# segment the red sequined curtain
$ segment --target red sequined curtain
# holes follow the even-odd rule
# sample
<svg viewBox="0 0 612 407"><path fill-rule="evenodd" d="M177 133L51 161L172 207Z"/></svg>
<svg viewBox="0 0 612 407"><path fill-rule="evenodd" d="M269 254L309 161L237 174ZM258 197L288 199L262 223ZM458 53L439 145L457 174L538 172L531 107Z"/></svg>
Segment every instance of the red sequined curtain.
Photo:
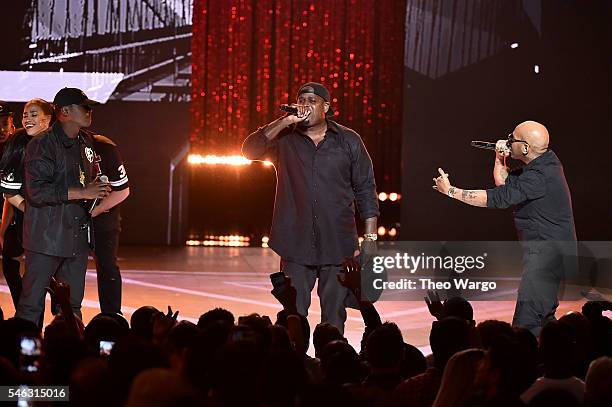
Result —
<svg viewBox="0 0 612 407"><path fill-rule="evenodd" d="M302 83L310 81L322 82L331 92L336 115L334 120L355 130L361 135L373 159L379 190L399 191L403 61L406 1L382 0L194 0L193 26L192 117L191 143L193 152L209 154L239 154L242 141L251 131L279 116L278 105L295 101L295 94Z"/></svg>

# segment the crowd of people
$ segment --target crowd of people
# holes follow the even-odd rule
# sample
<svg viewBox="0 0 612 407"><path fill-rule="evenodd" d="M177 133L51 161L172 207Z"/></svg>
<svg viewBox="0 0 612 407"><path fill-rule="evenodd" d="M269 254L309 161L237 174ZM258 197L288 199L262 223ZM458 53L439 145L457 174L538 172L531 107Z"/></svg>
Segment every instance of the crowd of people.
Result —
<svg viewBox="0 0 612 407"><path fill-rule="evenodd" d="M470 302L456 296L441 303L434 294L427 303L433 319L429 339L432 354L424 354L404 337L395 322L382 322L374 304L361 300L359 304L365 327L359 351L350 345L334 324L321 323L311 332L307 319L296 311L296 291L287 277L287 289L273 292L282 307L275 320L256 314L235 317L229 310L216 308L201 315L197 324L178 320L178 311L163 312L151 306L143 306L132 314L129 322L118 313L99 313L85 326L70 306L70 285L53 280L49 291L62 310L42 332L34 322L15 317L0 321L0 383L7 385L69 385L70 403L76 406L433 406L608 406L612 404L612 321L603 314L612 304L605 302L586 302L580 311L572 312L546 324L537 338L526 328L514 328L506 322L494 320L476 321ZM346 267L343 283L355 296L359 289L355 268ZM41 352L25 355L23 351L23 339L41 341ZM314 345L314 358L307 355L310 342Z"/></svg>

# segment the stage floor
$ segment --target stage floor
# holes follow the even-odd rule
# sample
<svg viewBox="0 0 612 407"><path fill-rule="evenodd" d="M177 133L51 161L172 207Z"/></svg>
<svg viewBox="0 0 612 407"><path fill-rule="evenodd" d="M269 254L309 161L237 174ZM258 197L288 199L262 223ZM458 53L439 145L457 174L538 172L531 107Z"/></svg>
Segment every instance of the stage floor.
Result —
<svg viewBox="0 0 612 407"><path fill-rule="evenodd" d="M270 249L258 248L182 247L122 247L119 252L119 261L123 279L123 312L128 319L133 311L144 305L152 305L161 310L167 310L167 304L180 311L179 320L185 319L195 323L202 313L215 307L227 308L236 316L254 313L269 315L273 321L281 307L270 293L271 287L268 274L278 271L279 259ZM410 301L383 301L375 304L383 320L395 322L401 328L405 341L414 345L425 351L429 350L428 337L432 319L424 302ZM489 319L496 319L511 322L515 302L508 301L473 302L475 318L477 322ZM86 281L86 290L83 305L83 315L85 324L99 312L95 267L90 260ZM357 351L364 327L358 311L349 309L345 335ZM14 315L14 309L6 282L0 279L0 304L6 317ZM311 329L320 321L320 308L315 286L312 296L313 300L309 315ZM557 312L558 317L571 310L580 310L584 301L562 302ZM44 323L50 323L49 300L47 296L47 312Z"/></svg>

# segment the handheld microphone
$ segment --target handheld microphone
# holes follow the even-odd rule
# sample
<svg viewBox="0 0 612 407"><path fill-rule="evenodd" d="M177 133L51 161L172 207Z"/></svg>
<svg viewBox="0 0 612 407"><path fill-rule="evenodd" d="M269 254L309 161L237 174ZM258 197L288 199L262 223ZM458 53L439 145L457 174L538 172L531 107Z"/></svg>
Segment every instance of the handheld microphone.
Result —
<svg viewBox="0 0 612 407"><path fill-rule="evenodd" d="M478 148L489 150L495 150L496 148L496 143L492 142L476 141L471 141L470 145L473 147Z"/></svg>
<svg viewBox="0 0 612 407"><path fill-rule="evenodd" d="M93 202L89 210L90 215L91 214L98 202L99 198L100 197L96 197ZM100 182L107 183L110 181L106 175L101 175L98 177Z"/></svg>
<svg viewBox="0 0 612 407"><path fill-rule="evenodd" d="M279 108L280 110L288 113L292 115L298 115L298 108L296 107L285 104L281 104Z"/></svg>

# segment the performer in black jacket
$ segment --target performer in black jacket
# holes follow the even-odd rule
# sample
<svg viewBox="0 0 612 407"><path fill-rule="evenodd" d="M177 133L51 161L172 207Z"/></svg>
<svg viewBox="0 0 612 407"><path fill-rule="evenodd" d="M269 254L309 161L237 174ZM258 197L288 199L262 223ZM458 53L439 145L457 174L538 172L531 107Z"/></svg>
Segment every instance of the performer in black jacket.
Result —
<svg viewBox="0 0 612 407"><path fill-rule="evenodd" d="M85 277L89 247L93 243L88 208L92 200L106 198L111 186L95 179L93 140L80 129L90 126L92 118L92 107L98 103L89 99L80 89L64 88L56 94L53 102L57 121L51 128L39 137L32 139L26 148L25 171L26 210L24 220L24 248L26 252L26 270L23 280L23 289L15 316L38 323L44 300L45 290L54 274L58 280L68 282L71 288L70 301L75 315L81 317L81 304L84 294Z"/></svg>

